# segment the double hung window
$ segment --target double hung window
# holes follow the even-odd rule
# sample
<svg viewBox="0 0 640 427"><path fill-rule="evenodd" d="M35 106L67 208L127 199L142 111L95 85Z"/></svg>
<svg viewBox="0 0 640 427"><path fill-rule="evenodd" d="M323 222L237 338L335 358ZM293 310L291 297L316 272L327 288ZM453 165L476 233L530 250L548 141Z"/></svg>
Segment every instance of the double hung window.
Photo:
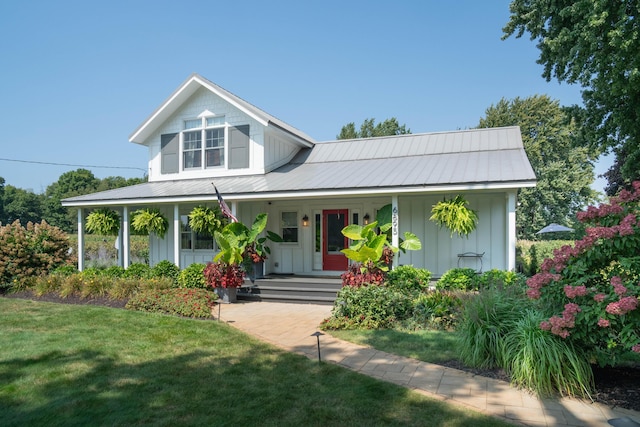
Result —
<svg viewBox="0 0 640 427"><path fill-rule="evenodd" d="M216 116L214 117L207 117L199 119L185 120L182 136L183 169L198 169L216 167L224 167L225 163L225 116Z"/></svg>

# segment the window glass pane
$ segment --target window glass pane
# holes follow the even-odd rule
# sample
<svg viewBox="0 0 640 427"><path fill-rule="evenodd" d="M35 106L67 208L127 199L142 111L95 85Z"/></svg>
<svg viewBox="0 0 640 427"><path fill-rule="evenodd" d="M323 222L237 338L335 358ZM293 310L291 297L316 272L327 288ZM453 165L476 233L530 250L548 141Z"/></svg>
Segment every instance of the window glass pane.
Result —
<svg viewBox="0 0 640 427"><path fill-rule="evenodd" d="M297 212L282 212L282 226L285 227L297 227Z"/></svg>
<svg viewBox="0 0 640 427"><path fill-rule="evenodd" d="M181 235L181 249L192 249L191 229L188 224L188 215L180 215Z"/></svg>
<svg viewBox="0 0 640 427"><path fill-rule="evenodd" d="M224 128L218 128L216 129L206 130L206 147L209 148L220 147L224 147Z"/></svg>
<svg viewBox="0 0 640 427"><path fill-rule="evenodd" d="M184 129L189 129L198 128L202 126L202 122L201 119L193 119L191 120L185 120L184 123Z"/></svg>
<svg viewBox="0 0 640 427"><path fill-rule="evenodd" d="M207 127L214 126L223 126L225 123L225 116L217 116L215 117L210 117L206 119L206 125Z"/></svg>
<svg viewBox="0 0 640 427"><path fill-rule="evenodd" d="M195 249L209 249L207 250L213 249L213 238L207 233L194 233Z"/></svg>
<svg viewBox="0 0 640 427"><path fill-rule="evenodd" d="M282 233L283 241L286 242L298 242L298 229L296 228L284 228L282 229Z"/></svg>
<svg viewBox="0 0 640 427"><path fill-rule="evenodd" d="M193 150L201 148L201 132L185 132L183 136L183 150Z"/></svg>
<svg viewBox="0 0 640 427"><path fill-rule="evenodd" d="M201 150L196 151L185 151L183 154L183 163L185 169L190 168L201 168Z"/></svg>
<svg viewBox="0 0 640 427"><path fill-rule="evenodd" d="M315 252L321 252L321 215L319 214L315 214Z"/></svg>

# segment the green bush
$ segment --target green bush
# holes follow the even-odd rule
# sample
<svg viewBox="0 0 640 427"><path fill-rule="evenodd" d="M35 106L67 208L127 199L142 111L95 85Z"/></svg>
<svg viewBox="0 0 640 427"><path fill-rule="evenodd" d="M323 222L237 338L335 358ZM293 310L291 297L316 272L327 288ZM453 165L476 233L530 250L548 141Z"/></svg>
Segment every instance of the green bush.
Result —
<svg viewBox="0 0 640 427"><path fill-rule="evenodd" d="M386 287L373 285L358 287L345 286L339 291L331 314L339 325L341 319L345 324L335 329L358 328L371 329L390 328L397 322L405 319L411 315L413 304L409 296Z"/></svg>
<svg viewBox="0 0 640 427"><path fill-rule="evenodd" d="M100 273L105 276L113 278L120 278L125 276L125 270L123 267L117 266L111 266L106 268Z"/></svg>
<svg viewBox="0 0 640 427"><path fill-rule="evenodd" d="M141 292L131 297L126 305L126 309L151 312L156 312L194 318L204 318L211 317L211 313L212 307L217 297L216 293L202 289L189 289L171 288L173 289L155 290L150 290Z"/></svg>
<svg viewBox="0 0 640 427"><path fill-rule="evenodd" d="M137 263L133 263L126 269L123 277L130 278L135 278L142 279L149 278L151 274L151 269L147 264Z"/></svg>
<svg viewBox="0 0 640 427"><path fill-rule="evenodd" d="M590 393L594 388L593 374L587 356L579 351L569 342L540 328L540 324L545 318L544 314L528 308L515 322L508 322L511 326L504 336L501 358L504 362L503 367L509 374L512 382L518 386L529 389L541 396L550 396L558 393L562 395L585 397L590 397Z"/></svg>
<svg viewBox="0 0 640 427"><path fill-rule="evenodd" d="M177 286L177 279L180 272L179 267L172 262L167 260L162 260L151 268L151 277L164 277L172 279Z"/></svg>
<svg viewBox="0 0 640 427"><path fill-rule="evenodd" d="M414 301L413 317L409 320L411 329L425 328L438 329L450 329L455 325L461 308L462 303L458 294L448 291L441 291L435 290L421 293Z"/></svg>
<svg viewBox="0 0 640 427"><path fill-rule="evenodd" d="M179 273L177 281L179 287L184 288L199 288L206 289L208 286L206 282L205 277L203 272L207 265L200 263L195 263L190 265Z"/></svg>
<svg viewBox="0 0 640 427"><path fill-rule="evenodd" d="M526 276L520 273L495 269L483 273L476 278L476 283L479 289L496 288L502 289L509 287L516 287L524 291L526 287Z"/></svg>
<svg viewBox="0 0 640 427"><path fill-rule="evenodd" d="M387 273L386 282L388 287L402 292L409 293L420 292L429 288L431 272L425 269L416 268L411 265L402 265L404 266L399 266Z"/></svg>
<svg viewBox="0 0 640 427"><path fill-rule="evenodd" d="M17 220L11 224L0 226L0 290L7 289L14 286L21 286L24 281L37 276L45 275L69 261L69 242L65 233L57 227L51 226L44 221L34 224L30 222L25 227Z"/></svg>
<svg viewBox="0 0 640 427"><path fill-rule="evenodd" d="M77 274L79 272L77 268L76 267L72 265L67 264L58 267L53 270L52 274L63 276L69 276L73 274Z"/></svg>
<svg viewBox="0 0 640 427"><path fill-rule="evenodd" d="M439 290L450 290L469 291L477 289L476 277L477 277L475 270L468 268L454 268L444 273L436 283L435 287Z"/></svg>

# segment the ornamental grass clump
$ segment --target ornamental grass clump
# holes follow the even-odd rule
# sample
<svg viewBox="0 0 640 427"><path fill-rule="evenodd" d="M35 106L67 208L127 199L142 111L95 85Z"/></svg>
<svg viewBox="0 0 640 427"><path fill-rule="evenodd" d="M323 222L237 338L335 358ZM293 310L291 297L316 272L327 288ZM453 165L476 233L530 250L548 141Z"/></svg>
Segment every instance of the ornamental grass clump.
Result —
<svg viewBox="0 0 640 427"><path fill-rule="evenodd" d="M586 353L589 358L602 366L615 365L622 355L628 352L640 353L640 313L638 309L640 292L640 257L637 252L640 245L640 180L633 183L633 192L623 190L607 204L596 207L591 206L584 212L578 213L578 220L586 224L585 237L571 246L564 246L543 262L539 273L527 280L527 294L531 299L538 300L550 315L539 324L541 328L569 342Z"/></svg>
<svg viewBox="0 0 640 427"><path fill-rule="evenodd" d="M522 317L511 324L511 328L505 334L500 348L502 353L500 359L504 361L503 367L510 376L512 384L531 390L541 396L551 396L557 394L565 396L589 397L594 388L594 380L592 371L587 357L571 343L538 327L544 316L541 312L531 309L527 309Z"/></svg>

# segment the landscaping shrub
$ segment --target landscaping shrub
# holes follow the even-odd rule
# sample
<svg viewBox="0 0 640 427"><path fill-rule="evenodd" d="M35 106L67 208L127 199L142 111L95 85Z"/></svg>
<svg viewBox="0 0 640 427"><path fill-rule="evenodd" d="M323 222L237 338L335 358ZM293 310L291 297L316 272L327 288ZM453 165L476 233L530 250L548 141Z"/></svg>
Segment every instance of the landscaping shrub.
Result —
<svg viewBox="0 0 640 427"><path fill-rule="evenodd" d="M201 263L193 263L179 273L177 282L179 287L184 288L197 288L206 289L207 285L204 274L204 270L206 267L206 265Z"/></svg>
<svg viewBox="0 0 640 427"><path fill-rule="evenodd" d="M505 335L512 327L514 323L522 317L523 310L530 307L532 303L522 294L509 290L487 289L469 297L464 302L456 329L459 347L460 359L468 366L480 368L492 368L504 366L503 354L501 346Z"/></svg>
<svg viewBox="0 0 640 427"><path fill-rule="evenodd" d="M382 285L384 282L386 273L382 270L376 267L373 263L369 263L367 268L363 268L362 263L351 263L347 272L341 274L342 286L356 287L372 285Z"/></svg>
<svg viewBox="0 0 640 427"><path fill-rule="evenodd" d="M57 227L51 226L44 221L34 224L30 222L24 228L18 219L11 224L0 226L0 290L6 289L15 285L20 286L27 279L47 274L56 268L66 263L69 259L68 253L69 243L66 234Z"/></svg>
<svg viewBox="0 0 640 427"><path fill-rule="evenodd" d="M108 277L115 278L120 278L125 276L125 270L123 267L117 266L111 266L102 270L101 274Z"/></svg>
<svg viewBox="0 0 640 427"><path fill-rule="evenodd" d="M210 291L202 289L189 289L171 288L173 289L155 290L150 290L141 292L131 297L126 305L126 309L151 312L156 312L194 318L204 318L211 317L211 311L214 303L217 298L216 294Z"/></svg>
<svg viewBox="0 0 640 427"><path fill-rule="evenodd" d="M594 388L593 374L587 357L569 342L540 328L540 322L544 319L544 315L537 310L527 309L511 326L504 336L501 359L504 368L510 376L512 383L531 390L541 396L562 395L588 397Z"/></svg>
<svg viewBox="0 0 640 427"><path fill-rule="evenodd" d="M140 279L149 278L151 274L151 269L147 264L137 263L133 263L126 269L123 277L132 278L138 278Z"/></svg>
<svg viewBox="0 0 640 427"><path fill-rule="evenodd" d="M439 290L451 290L468 291L477 289L476 278L477 275L474 269L468 268L454 268L444 273L440 279L436 283L435 287Z"/></svg>
<svg viewBox="0 0 640 427"><path fill-rule="evenodd" d="M73 265L66 264L60 266L56 268L52 271L52 274L65 276L69 276L73 274L77 274L79 272L77 268Z"/></svg>
<svg viewBox="0 0 640 427"><path fill-rule="evenodd" d="M458 318L462 303L458 294L448 291L433 290L422 293L413 301L414 305L412 317L408 321L407 326L413 329L423 328L438 329L449 329L454 326Z"/></svg>
<svg viewBox="0 0 640 427"><path fill-rule="evenodd" d="M637 252L640 245L640 224L638 220L640 213L640 182L633 182L633 192L623 190L607 204L589 208L577 216L579 221L587 225L584 238L555 251L553 257L544 261L540 272L527 281L529 298L538 299L551 316L539 326L568 341L602 365L615 365L621 355L627 352L640 353L640 314L638 298L640 294L640 257Z"/></svg>
<svg viewBox="0 0 640 427"><path fill-rule="evenodd" d="M412 293L421 292L429 287L431 275L431 272L425 269L416 268L411 265L402 265L404 266L399 266L387 273L386 282L387 286L396 290L407 293Z"/></svg>
<svg viewBox="0 0 640 427"><path fill-rule="evenodd" d="M524 291L526 287L526 278L523 274L504 270L493 269L483 273L475 278L478 289L486 289L491 287L500 289L510 287L516 287Z"/></svg>
<svg viewBox="0 0 640 427"><path fill-rule="evenodd" d="M411 315L413 303L410 297L402 293L383 286L372 286L352 287L348 286L343 288L338 292L332 313L333 321L332 329L353 329L362 328L367 329L390 328L398 321L405 319Z"/></svg>
<svg viewBox="0 0 640 427"><path fill-rule="evenodd" d="M151 269L150 273L150 277L164 277L172 279L175 285L177 285L177 279L180 272L179 267L172 262L167 260L162 260L153 267Z"/></svg>

